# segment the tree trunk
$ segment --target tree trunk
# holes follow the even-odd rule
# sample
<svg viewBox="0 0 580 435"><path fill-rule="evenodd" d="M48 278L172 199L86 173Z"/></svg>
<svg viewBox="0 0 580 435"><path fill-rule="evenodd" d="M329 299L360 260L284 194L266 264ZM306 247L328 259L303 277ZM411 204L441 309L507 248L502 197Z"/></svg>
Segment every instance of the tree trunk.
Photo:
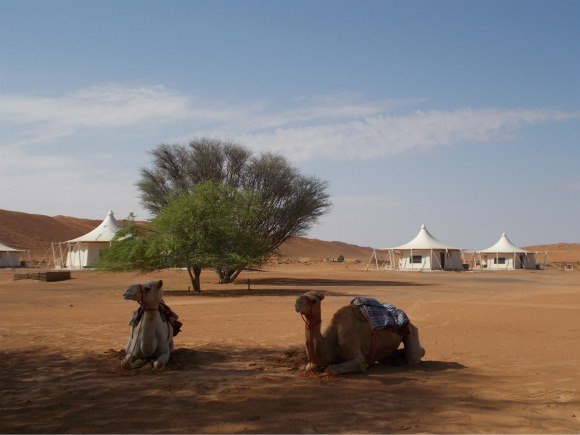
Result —
<svg viewBox="0 0 580 435"><path fill-rule="evenodd" d="M222 284L228 284L233 282L243 270L245 268L243 267L240 268L232 270L228 269L216 268L214 270L218 276L219 283Z"/></svg>
<svg viewBox="0 0 580 435"><path fill-rule="evenodd" d="M201 273L201 268L194 266L192 267L187 267L187 270L191 280L194 292L199 294L201 291L200 277Z"/></svg>

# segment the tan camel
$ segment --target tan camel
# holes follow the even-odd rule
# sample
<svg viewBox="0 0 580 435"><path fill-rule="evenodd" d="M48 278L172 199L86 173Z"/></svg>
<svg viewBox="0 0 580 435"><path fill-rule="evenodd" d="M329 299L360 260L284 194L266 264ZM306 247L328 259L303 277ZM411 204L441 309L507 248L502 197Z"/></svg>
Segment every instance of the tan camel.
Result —
<svg viewBox="0 0 580 435"><path fill-rule="evenodd" d="M122 368L137 368L148 362L153 362L153 367L157 369L162 367L168 363L170 354L173 350L173 326L162 318L159 308L162 301L162 289L163 281L159 280L143 284L133 284L124 292L124 299L137 301L143 308L143 313L138 323L133 325L126 349L126 355L122 363Z"/></svg>
<svg viewBox="0 0 580 435"><path fill-rule="evenodd" d="M350 305L340 308L334 315L323 335L321 331L321 302L324 298L324 294L312 290L297 298L295 307L297 312L303 316L305 323L306 349L309 361L306 367L307 371L324 371L329 374L338 375L348 373L365 372L369 364L390 358L396 351L403 341L406 362L413 365L420 362L425 353L420 344L418 328L409 323L409 334L404 337L398 333L385 329L373 331L369 322L357 305Z"/></svg>

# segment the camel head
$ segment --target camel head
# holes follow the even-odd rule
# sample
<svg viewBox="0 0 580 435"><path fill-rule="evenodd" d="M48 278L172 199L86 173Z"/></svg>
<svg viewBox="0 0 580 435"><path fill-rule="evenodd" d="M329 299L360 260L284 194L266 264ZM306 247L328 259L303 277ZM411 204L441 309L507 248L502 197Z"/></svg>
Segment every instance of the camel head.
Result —
<svg viewBox="0 0 580 435"><path fill-rule="evenodd" d="M125 300L133 300L142 303L150 308L157 308L162 299L162 290L163 280L158 281L153 281L143 284L133 284L126 290L123 296Z"/></svg>
<svg viewBox="0 0 580 435"><path fill-rule="evenodd" d="M309 291L304 294L296 299L295 308L297 312L301 314L306 316L310 315L311 311L316 307L320 310L320 303L324 298L324 293L320 292L313 291Z"/></svg>

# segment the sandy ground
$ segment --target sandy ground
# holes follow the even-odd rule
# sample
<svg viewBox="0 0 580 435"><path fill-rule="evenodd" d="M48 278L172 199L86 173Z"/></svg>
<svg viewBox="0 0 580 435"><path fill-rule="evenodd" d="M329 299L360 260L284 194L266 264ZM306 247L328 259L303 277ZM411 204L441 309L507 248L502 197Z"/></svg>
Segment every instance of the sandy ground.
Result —
<svg viewBox="0 0 580 435"><path fill-rule="evenodd" d="M168 271L146 275L73 272L73 279L63 282L12 281L12 271L0 271L0 302L3 308L0 320L0 432L101 433L169 432L210 433L256 432L265 433L410 433L421 432L444 433L578 433L580 429L580 272L543 271L436 273L366 272L331 264L327 265L284 265L258 272L242 273L239 285L217 285L211 272L203 273L204 296L187 294L188 280L186 272ZM309 290L326 290L327 296L323 303L323 328L333 312L356 295L368 295L403 308L418 327L427 353L421 366L375 365L365 374L328 378L304 375L304 324L293 308L296 297ZM183 332L176 337L176 350L168 367L159 372L146 368L134 371L117 371L119 351L124 347L129 331L127 323L136 304L122 299L122 294L130 283L163 278L166 288L166 301L184 321ZM248 292L246 280L252 281Z"/></svg>

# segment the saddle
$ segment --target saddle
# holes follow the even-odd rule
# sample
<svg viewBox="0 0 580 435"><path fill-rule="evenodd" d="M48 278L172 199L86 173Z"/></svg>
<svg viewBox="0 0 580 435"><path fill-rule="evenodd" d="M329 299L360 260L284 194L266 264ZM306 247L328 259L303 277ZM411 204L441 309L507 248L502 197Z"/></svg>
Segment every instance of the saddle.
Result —
<svg viewBox="0 0 580 435"><path fill-rule="evenodd" d="M170 309L171 308L162 301L159 306L159 311L161 315L162 319L172 325L173 329L173 336L176 336L180 331L183 323L178 320L179 316L175 312ZM140 305L138 309L134 312L131 320L129 324L134 327L138 325L144 312L144 306Z"/></svg>
<svg viewBox="0 0 580 435"><path fill-rule="evenodd" d="M399 334L404 337L410 333L409 325L410 321L406 314L402 310L391 304L383 304L372 298L361 296L357 296L349 303L358 307L364 316L369 322L373 330L379 330L386 329Z"/></svg>

